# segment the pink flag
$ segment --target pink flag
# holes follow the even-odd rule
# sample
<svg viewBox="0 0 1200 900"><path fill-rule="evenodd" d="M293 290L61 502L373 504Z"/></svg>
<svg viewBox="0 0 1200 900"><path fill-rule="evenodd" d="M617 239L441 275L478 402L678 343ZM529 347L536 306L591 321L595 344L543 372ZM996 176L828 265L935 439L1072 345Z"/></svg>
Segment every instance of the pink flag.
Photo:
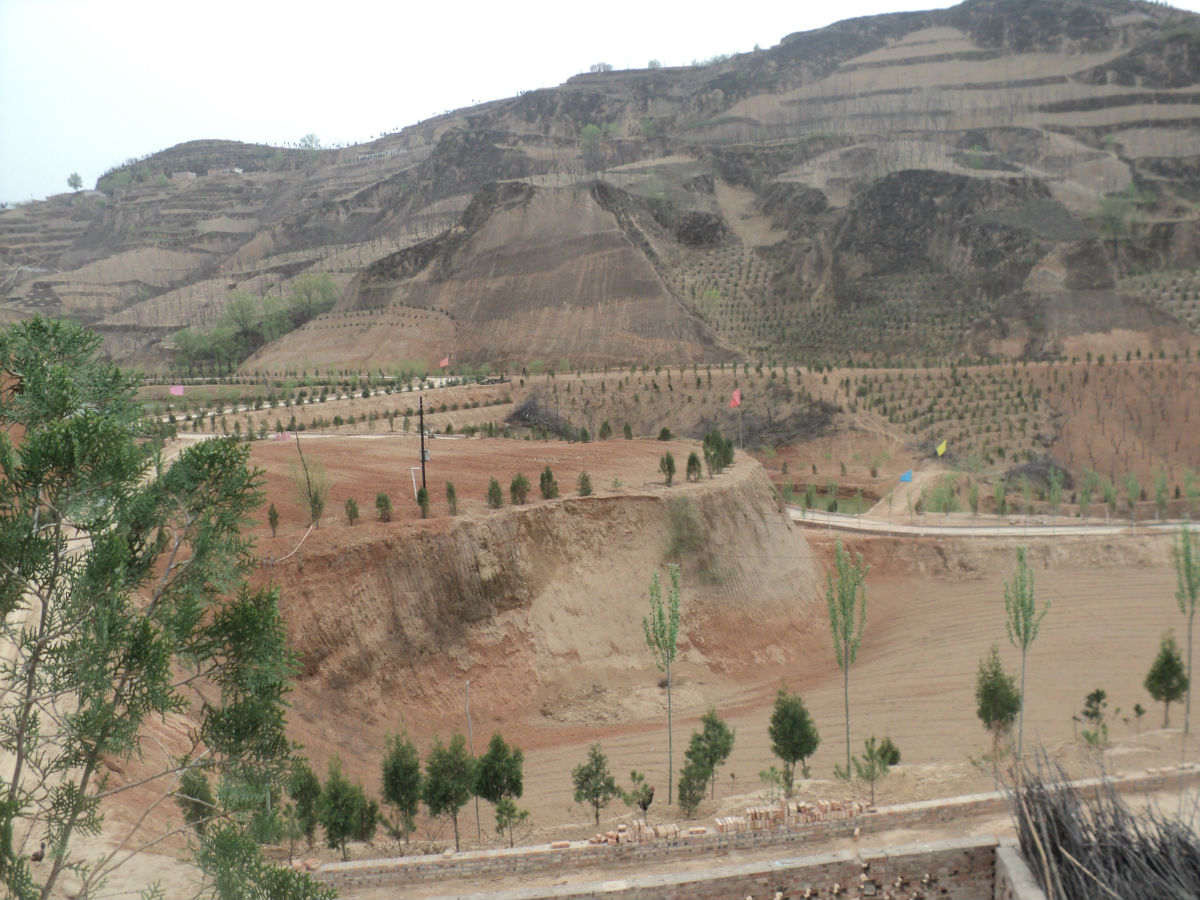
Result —
<svg viewBox="0 0 1200 900"><path fill-rule="evenodd" d="M740 388L736 388L733 393L729 405L732 408L740 407L741 403L741 395Z"/></svg>
<svg viewBox="0 0 1200 900"><path fill-rule="evenodd" d="M450 361L448 357L444 357L439 363L439 367L444 368L448 367Z"/></svg>
<svg viewBox="0 0 1200 900"><path fill-rule="evenodd" d="M170 386L170 394L174 396L184 396L184 387L181 385Z"/></svg>

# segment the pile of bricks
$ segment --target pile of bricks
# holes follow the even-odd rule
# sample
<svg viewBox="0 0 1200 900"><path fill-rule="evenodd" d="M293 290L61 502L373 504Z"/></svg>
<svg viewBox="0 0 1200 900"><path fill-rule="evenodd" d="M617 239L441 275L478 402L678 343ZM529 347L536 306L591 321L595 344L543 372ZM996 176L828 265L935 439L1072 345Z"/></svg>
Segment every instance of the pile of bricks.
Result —
<svg viewBox="0 0 1200 900"><path fill-rule="evenodd" d="M728 816L726 817L719 817L715 820L718 833L729 834L751 830L750 820L742 816Z"/></svg>
<svg viewBox="0 0 1200 900"><path fill-rule="evenodd" d="M813 822L842 820L862 815L870 808L856 800L818 800L810 803L804 801L796 802L784 801L784 806L787 825Z"/></svg>
<svg viewBox="0 0 1200 900"><path fill-rule="evenodd" d="M730 834L748 831L762 831L818 822L838 821L861 815L867 811L867 806L852 800L817 800L812 802L800 801L782 801L778 806L756 806L747 808L744 816L717 817L716 828L718 833Z"/></svg>
<svg viewBox="0 0 1200 900"><path fill-rule="evenodd" d="M629 825L622 823L617 825L615 830L595 834L588 842L592 844L612 844L643 843L656 840L675 840L679 838L681 832L679 826L674 824L663 824L650 826L640 821L636 821ZM707 829L701 828L698 833L706 833ZM691 829L694 834L697 829Z"/></svg>

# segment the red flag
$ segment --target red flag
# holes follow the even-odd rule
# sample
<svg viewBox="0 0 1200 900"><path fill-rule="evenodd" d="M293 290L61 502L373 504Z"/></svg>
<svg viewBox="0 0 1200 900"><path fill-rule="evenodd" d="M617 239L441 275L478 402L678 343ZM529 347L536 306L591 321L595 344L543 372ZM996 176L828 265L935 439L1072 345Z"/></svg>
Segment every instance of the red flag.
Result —
<svg viewBox="0 0 1200 900"><path fill-rule="evenodd" d="M732 408L740 407L741 403L741 395L740 388L736 388L733 393L729 405Z"/></svg>
<svg viewBox="0 0 1200 900"><path fill-rule="evenodd" d="M439 367L444 368L448 367L450 361L449 357L445 357L438 363Z"/></svg>
<svg viewBox="0 0 1200 900"><path fill-rule="evenodd" d="M170 387L170 394L174 396L184 396L184 387L181 385L178 385Z"/></svg>

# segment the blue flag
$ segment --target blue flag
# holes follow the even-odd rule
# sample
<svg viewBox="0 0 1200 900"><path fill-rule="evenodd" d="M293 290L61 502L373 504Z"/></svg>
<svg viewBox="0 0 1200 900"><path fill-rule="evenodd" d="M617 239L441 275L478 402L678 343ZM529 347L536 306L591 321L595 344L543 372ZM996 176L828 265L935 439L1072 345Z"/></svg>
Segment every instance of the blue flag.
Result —
<svg viewBox="0 0 1200 900"><path fill-rule="evenodd" d="M900 482L911 482L913 474L911 469L903 474L900 478Z"/></svg>

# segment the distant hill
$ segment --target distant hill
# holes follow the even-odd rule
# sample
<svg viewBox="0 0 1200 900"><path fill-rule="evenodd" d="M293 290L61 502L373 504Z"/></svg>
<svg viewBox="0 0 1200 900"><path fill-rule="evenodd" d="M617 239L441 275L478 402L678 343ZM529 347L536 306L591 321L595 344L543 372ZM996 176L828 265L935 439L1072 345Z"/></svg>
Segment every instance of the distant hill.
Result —
<svg viewBox="0 0 1200 900"><path fill-rule="evenodd" d="M106 174L94 190L0 211L0 310L9 320L39 312L76 317L101 331L114 358L152 369L176 359L176 331L218 331L214 347L241 327L228 316L230 298L286 298L299 274L329 272L338 294L334 307L287 334L271 334L243 369L433 366L448 354L455 364L515 369L536 361L578 364L731 359L942 359L969 356L1042 357L1077 353L1095 340L1192 342L1200 330L1196 270L1200 251L1200 17L1162 5L1121 0L970 0L950 9L860 18L783 38L777 46L702 66L584 73L559 86L446 114L359 146L334 150L275 148L220 141L189 142Z"/></svg>

